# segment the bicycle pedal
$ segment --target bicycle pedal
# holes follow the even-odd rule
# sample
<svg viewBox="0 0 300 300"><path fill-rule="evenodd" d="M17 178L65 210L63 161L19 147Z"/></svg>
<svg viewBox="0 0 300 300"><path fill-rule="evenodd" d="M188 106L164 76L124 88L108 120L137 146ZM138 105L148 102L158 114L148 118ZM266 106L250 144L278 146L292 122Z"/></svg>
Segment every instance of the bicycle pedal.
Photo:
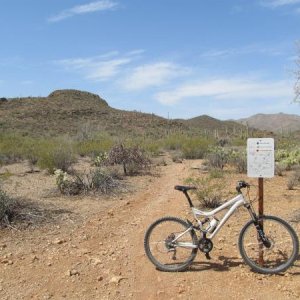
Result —
<svg viewBox="0 0 300 300"><path fill-rule="evenodd" d="M205 253L206 259L210 260L211 258L209 254L210 253Z"/></svg>

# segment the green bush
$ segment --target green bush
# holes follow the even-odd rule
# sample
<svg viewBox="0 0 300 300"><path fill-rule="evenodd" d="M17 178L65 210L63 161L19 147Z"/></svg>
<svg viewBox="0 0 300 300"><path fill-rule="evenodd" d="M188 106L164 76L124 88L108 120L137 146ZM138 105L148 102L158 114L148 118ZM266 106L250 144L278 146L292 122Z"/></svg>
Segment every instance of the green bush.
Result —
<svg viewBox="0 0 300 300"><path fill-rule="evenodd" d="M182 150L183 158L190 159L203 159L208 152L209 148L211 145L211 141L204 138L190 138L185 140L182 146Z"/></svg>
<svg viewBox="0 0 300 300"><path fill-rule="evenodd" d="M109 194L119 192L124 189L124 184L123 184L111 174L106 170L98 168L89 173L81 174L76 174L70 175L65 172L61 170L55 170L56 179L56 183L61 193L67 195L74 195L85 194L89 192L95 192L103 194Z"/></svg>
<svg viewBox="0 0 300 300"><path fill-rule="evenodd" d="M232 165L238 173L247 173L247 156L246 151L234 150L232 150L229 155L228 161L230 165Z"/></svg>
<svg viewBox="0 0 300 300"><path fill-rule="evenodd" d="M101 138L81 141L76 143L76 147L75 148L77 153L81 156L88 156L95 157L99 155L100 153L107 152L111 149L114 143L113 139L106 137Z"/></svg>
<svg viewBox="0 0 300 300"><path fill-rule="evenodd" d="M209 170L209 176L211 179L218 178L223 178L224 176L224 171L221 169L217 168L213 168Z"/></svg>
<svg viewBox="0 0 300 300"><path fill-rule="evenodd" d="M3 164L7 164L19 161L20 159L24 158L24 151L26 138L16 134L0 134L0 163Z"/></svg>
<svg viewBox="0 0 300 300"><path fill-rule="evenodd" d="M184 144L185 140L186 139L182 136L178 136L172 135L174 136L168 136L167 138L163 139L163 146L165 150L178 150L182 149L182 145Z"/></svg>
<svg viewBox="0 0 300 300"><path fill-rule="evenodd" d="M228 161L229 157L229 153L225 148L221 147L212 147L214 148L210 148L209 152L206 156L206 160L208 161L208 165L213 168L222 169L223 169L226 164Z"/></svg>
<svg viewBox="0 0 300 300"><path fill-rule="evenodd" d="M189 178L186 182L196 187L197 189L192 191L195 195L197 199L200 203L200 207L203 208L215 208L221 205L222 201L222 199L225 195L223 190L224 188L220 182L214 180L210 177L202 177L200 178Z"/></svg>
<svg viewBox="0 0 300 300"><path fill-rule="evenodd" d="M275 152L275 161L279 163L280 163L283 167L284 165L286 170L290 170L292 167L293 166L300 164L300 149L296 149L298 148L292 150L286 149L280 149Z"/></svg>
<svg viewBox="0 0 300 300"><path fill-rule="evenodd" d="M64 171L68 171L71 165L71 164L75 162L75 156L71 145L67 143L60 143L62 144L50 143L44 143L39 147L38 156L38 160L37 164L43 169L47 169L52 175L56 169L60 169Z"/></svg>

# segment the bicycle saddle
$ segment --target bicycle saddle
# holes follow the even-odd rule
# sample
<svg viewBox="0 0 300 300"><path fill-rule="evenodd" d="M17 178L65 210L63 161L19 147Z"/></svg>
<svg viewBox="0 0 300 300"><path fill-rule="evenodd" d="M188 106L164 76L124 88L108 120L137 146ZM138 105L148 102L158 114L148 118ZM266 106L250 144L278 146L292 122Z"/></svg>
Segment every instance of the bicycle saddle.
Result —
<svg viewBox="0 0 300 300"><path fill-rule="evenodd" d="M185 192L189 190L196 189L196 187L192 186L185 186L177 185L173 188L176 190L180 190L179 191Z"/></svg>

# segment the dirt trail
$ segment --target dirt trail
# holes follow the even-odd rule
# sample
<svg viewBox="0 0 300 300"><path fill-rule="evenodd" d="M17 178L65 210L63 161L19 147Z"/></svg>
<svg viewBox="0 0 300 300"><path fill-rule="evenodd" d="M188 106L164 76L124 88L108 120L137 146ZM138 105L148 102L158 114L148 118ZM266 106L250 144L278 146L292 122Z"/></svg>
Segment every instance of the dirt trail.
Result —
<svg viewBox="0 0 300 300"><path fill-rule="evenodd" d="M191 165L200 164L196 161L179 164L170 163L162 168L160 177L147 177L137 180L137 192L124 196L122 200L113 202L110 207L98 212L99 207L91 205L90 210L94 210L91 218L81 223L71 221L65 225L52 225L33 230L20 231L10 230L4 231L0 239L0 299L179 299L233 299L300 299L300 261L284 275L268 276L253 273L240 259L237 247L238 232L248 216L242 212L233 217L216 238L211 260L207 261L203 255L199 253L194 264L189 271L178 273L166 273L157 271L144 254L143 241L145 230L153 221L162 216L171 215L187 218L188 209L187 204L182 194L172 189L174 185L180 183L191 174ZM282 202L276 202L275 208L273 203L270 209L272 214L286 215L287 209ZM288 201L291 210L299 208L299 201L294 198ZM298 234L300 233L299 223L292 223Z"/></svg>

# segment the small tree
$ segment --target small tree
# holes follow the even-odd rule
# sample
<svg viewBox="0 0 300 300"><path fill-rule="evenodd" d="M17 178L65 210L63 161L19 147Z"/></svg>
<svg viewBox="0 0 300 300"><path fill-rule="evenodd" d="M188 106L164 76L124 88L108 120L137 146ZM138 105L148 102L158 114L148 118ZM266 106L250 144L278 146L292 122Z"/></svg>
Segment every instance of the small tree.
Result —
<svg viewBox="0 0 300 300"><path fill-rule="evenodd" d="M130 175L130 173L138 172L139 170L144 169L148 169L150 166L150 162L149 158L147 158L145 154L140 148L136 146L134 147L129 147L127 148L122 144L113 147L110 151L108 155L107 163L112 165L115 164L120 164L123 166L124 174L126 175ZM134 172L132 169L129 171L130 167L131 167L134 166Z"/></svg>

